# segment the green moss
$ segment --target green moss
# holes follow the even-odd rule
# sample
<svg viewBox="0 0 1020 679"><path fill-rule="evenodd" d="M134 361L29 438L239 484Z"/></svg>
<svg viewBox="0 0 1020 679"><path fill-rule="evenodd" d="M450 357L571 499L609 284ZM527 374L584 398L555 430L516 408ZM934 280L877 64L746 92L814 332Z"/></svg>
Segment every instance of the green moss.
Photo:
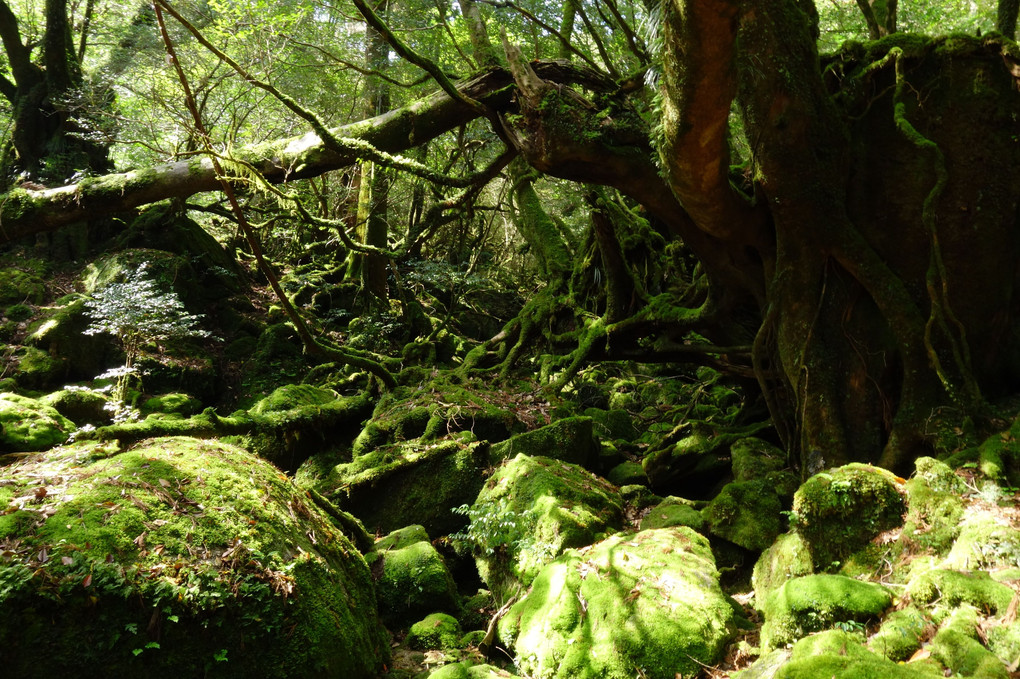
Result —
<svg viewBox="0 0 1020 679"><path fill-rule="evenodd" d="M798 532L789 532L779 536L772 545L763 552L753 568L752 583L758 603L764 603L770 594L789 579L813 573L811 554L807 544Z"/></svg>
<svg viewBox="0 0 1020 679"><path fill-rule="evenodd" d="M35 315L35 310L29 305L20 303L9 306L4 312L5 317L12 321L18 322L25 321L31 318Z"/></svg>
<svg viewBox="0 0 1020 679"><path fill-rule="evenodd" d="M606 474L606 478L609 482L621 487L631 485L647 484L648 481L643 468L639 463L633 462L628 460L614 466Z"/></svg>
<svg viewBox="0 0 1020 679"><path fill-rule="evenodd" d="M478 495L471 511L479 515L498 505L509 516L517 517L516 525L505 533L505 543L475 552L476 563L482 578L499 598L507 597L521 584L526 586L544 565L567 548L591 544L607 533L620 528L622 524L622 502L616 487L578 466L556 460L520 454L496 470Z"/></svg>
<svg viewBox="0 0 1020 679"><path fill-rule="evenodd" d="M769 595L762 607L766 622L760 631L763 648L772 649L793 641L811 632L831 627L838 623L864 623L880 618L882 614L892 603L892 594L884 587L874 583L858 581L844 576L819 574L800 577L789 580Z"/></svg>
<svg viewBox="0 0 1020 679"><path fill-rule="evenodd" d="M427 612L444 611L455 613L459 611L459 600L456 593L456 587L443 559L427 539L405 544L424 531L419 525L410 531L401 531L384 538L366 558L379 575L377 581L377 595L380 614L386 622L399 628L405 626ZM381 566L375 563L381 560Z"/></svg>
<svg viewBox="0 0 1020 679"><path fill-rule="evenodd" d="M867 465L852 464L817 474L806 481L795 494L793 506L794 526L808 544L816 568L823 569L861 548L881 532L901 525L906 507L899 491L899 483L894 475L887 471Z"/></svg>
<svg viewBox="0 0 1020 679"><path fill-rule="evenodd" d="M973 570L994 571L1020 567L1020 530L1003 523L1000 517L988 512L969 510L955 517L958 522L957 527L958 535L940 567L964 571Z"/></svg>
<svg viewBox="0 0 1020 679"><path fill-rule="evenodd" d="M775 679L874 679L933 679L943 676L940 669L926 663L898 664L870 652L862 646L858 637L841 630L829 630L806 638L793 645L789 662L784 664L771 676ZM743 679L750 679L746 673L738 675Z"/></svg>
<svg viewBox="0 0 1020 679"><path fill-rule="evenodd" d="M371 453L380 446L418 438L435 439L455 432L470 431L480 440L499 441L524 428L510 407L504 407L500 402L506 400L505 395L495 395L476 387L453 384L443 380L435 380L427 390L419 385L398 387L379 400L371 419L354 441L353 452L354 458Z"/></svg>
<svg viewBox="0 0 1020 679"><path fill-rule="evenodd" d="M152 397L144 401L141 408L143 413L158 413L179 415L186 417L194 415L201 411L201 402L197 399L190 395L181 393L171 393Z"/></svg>
<svg viewBox="0 0 1020 679"><path fill-rule="evenodd" d="M518 454L546 457L565 461L584 466L590 465L598 455L597 443L593 437L593 420L588 417L571 417L562 419L544 427L511 437L492 446L490 458L493 463L497 464Z"/></svg>
<svg viewBox="0 0 1020 679"><path fill-rule="evenodd" d="M761 479L747 481L740 481L727 484L702 512L710 533L749 550L758 551L766 549L786 527L786 520L782 514L783 506L774 486Z"/></svg>
<svg viewBox="0 0 1020 679"><path fill-rule="evenodd" d="M878 632L868 640L868 648L873 652L894 661L902 661L908 659L920 647L925 635L929 621L919 609L911 606L891 613L884 619Z"/></svg>
<svg viewBox="0 0 1020 679"><path fill-rule="evenodd" d="M44 450L67 440L69 434L76 428L74 424L55 409L31 398L9 393L0 393L0 446L7 451L35 451Z"/></svg>
<svg viewBox="0 0 1020 679"><path fill-rule="evenodd" d="M977 626L977 614L975 608L965 607L956 611L943 625L932 641L930 648L932 656L950 671L962 676L974 677L978 679L1007 679L1010 675L1001 661L975 638Z"/></svg>
<svg viewBox="0 0 1020 679"><path fill-rule="evenodd" d="M172 677L200 675L215 665L218 676L308 677L326 675L373 677L388 655L388 642L376 617L374 591L368 567L353 546L313 504L275 469L240 449L206 441L182 438L153 440L144 446L107 457L96 457L89 447L69 446L41 454L3 471L3 485L17 486L20 507L36 516L16 536L25 549L0 565L0 609L0 642L5 650L6 669L19 674L31 669L58 676L83 675ZM45 478L46 494L35 491Z"/></svg>
<svg viewBox="0 0 1020 679"><path fill-rule="evenodd" d="M320 406L337 400L337 394L329 390L302 384L290 384L279 387L268 396L256 403L249 411L254 415L261 415L270 413L285 412L311 406Z"/></svg>
<svg viewBox="0 0 1020 679"><path fill-rule="evenodd" d="M730 449L732 471L735 481L743 481L762 480L768 473L779 471L786 467L787 456L785 452L768 442L753 437L749 437L733 443Z"/></svg>
<svg viewBox="0 0 1020 679"><path fill-rule="evenodd" d="M943 554L953 544L960 532L960 524L964 510L961 495L956 491L936 490L935 487L953 487L944 485L948 478L944 480L929 475L919 474L907 482L905 489L908 499L908 510L904 520L903 535L938 554Z"/></svg>
<svg viewBox="0 0 1020 679"><path fill-rule="evenodd" d="M119 361L121 356L120 352L107 336L83 334L92 321L86 314L85 298L77 293L60 298L48 307L40 308L40 318L30 325L25 342L67 362L68 375L73 379L91 379Z"/></svg>
<svg viewBox="0 0 1020 679"><path fill-rule="evenodd" d="M11 268L0 269L0 305L19 304L41 304L45 298L46 292L45 281L39 276L33 273L19 269Z"/></svg>
<svg viewBox="0 0 1020 679"><path fill-rule="evenodd" d="M631 441L637 438L638 434L630 415L625 409L617 408L606 410L598 408L588 408L584 411L584 415L592 418L594 425L594 433L604 439L621 439L627 441Z"/></svg>
<svg viewBox="0 0 1020 679"><path fill-rule="evenodd" d="M316 488L343 508L358 516L370 530L388 532L413 523L422 524L431 536L446 535L463 527L467 521L450 510L473 502L484 482L484 472L488 465L488 447L486 443L450 440L436 443L411 442L388 446L334 467L326 480L315 484Z"/></svg>
<svg viewBox="0 0 1020 679"><path fill-rule="evenodd" d="M701 512L697 510L692 502L676 497L668 497L652 507L642 519L640 525L641 530L645 530L675 526L686 526L704 535L706 527L706 522Z"/></svg>
<svg viewBox="0 0 1020 679"><path fill-rule="evenodd" d="M1020 667L1020 622L1013 621L994 626L986 630L987 642L987 648L995 654L1008 667Z"/></svg>
<svg viewBox="0 0 1020 679"><path fill-rule="evenodd" d="M52 356L48 353L32 346L27 346L17 350L16 355L18 362L14 378L21 387L27 389L43 389L52 385L66 373L66 364L61 360Z"/></svg>
<svg viewBox="0 0 1020 679"><path fill-rule="evenodd" d="M568 551L542 569L526 595L510 609L499 625L500 639L515 650L517 666L522 675L564 679L632 679L635 675L658 679L697 675L701 668L718 662L734 634L740 617L718 586L718 575L708 540L687 528L671 528L614 536L587 549Z"/></svg>
<svg viewBox="0 0 1020 679"><path fill-rule="evenodd" d="M1011 588L990 578L988 573L980 571L964 572L939 568L924 572L914 577L909 584L907 590L915 604L936 604L941 607L955 607L965 603L990 611L1004 613L1012 600L1014 592Z"/></svg>
<svg viewBox="0 0 1020 679"><path fill-rule="evenodd" d="M39 399L41 403L54 408L62 415L79 426L87 424L98 425L109 423L110 416L104 407L110 401L105 395L89 389L65 389L48 394Z"/></svg>
<svg viewBox="0 0 1020 679"><path fill-rule="evenodd" d="M409 647L418 650L427 650L449 648L458 648L463 633L457 620L448 614L440 613L433 613L411 626L406 640Z"/></svg>

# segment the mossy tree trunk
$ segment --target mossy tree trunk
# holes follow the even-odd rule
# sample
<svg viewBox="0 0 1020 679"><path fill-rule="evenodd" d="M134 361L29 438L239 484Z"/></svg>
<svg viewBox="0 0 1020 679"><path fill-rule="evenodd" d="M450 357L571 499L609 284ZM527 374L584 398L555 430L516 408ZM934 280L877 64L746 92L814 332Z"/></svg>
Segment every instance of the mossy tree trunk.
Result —
<svg viewBox="0 0 1020 679"><path fill-rule="evenodd" d="M0 2L0 32L11 73L11 79L0 76L0 92L11 106L13 123L11 145L3 151L2 170L6 179L17 175L23 180L48 184L61 183L77 173L110 171L106 146L85 121L74 114L72 100L85 83L80 66L80 54L74 42L68 17L66 0L45 0L45 30L40 45L24 40L16 17L7 2ZM41 55L33 55L37 47L41 47Z"/></svg>
<svg viewBox="0 0 1020 679"><path fill-rule="evenodd" d="M361 165L361 170L357 214L357 241L381 249L386 249L388 244L388 207L390 180L388 168L366 160ZM389 63L389 46L381 34L369 24L365 26L365 62L370 74L366 76L363 97L363 111L366 119L381 115L391 108L389 83L381 76L387 70ZM353 278L359 278L363 289L376 300L385 300L387 296L387 259L379 254L365 254L352 252L349 261L348 275ZM374 3L373 10L385 17L389 0L379 0Z"/></svg>
<svg viewBox="0 0 1020 679"><path fill-rule="evenodd" d="M762 377L764 390L781 392L772 413L807 468L862 459L900 468L926 449L929 425L950 407L958 419L984 413L986 397L1017 386L1017 358L1012 337L1017 330L1018 191L1020 148L1010 123L1020 109L1014 75L1001 64L1017 61L999 41L952 39L935 46L916 37L842 54L831 63L826 80L815 47L817 19L811 2L755 3L753 9L729 2L704 3L676 0L668 5L664 91L667 125L662 153L670 182L699 228L728 248L752 247L764 263L766 292L757 363L779 371L779 383ZM726 171L726 122L733 99L739 103L749 139L754 140L757 206L768 206L768 224L738 217L751 203L731 190Z"/></svg>

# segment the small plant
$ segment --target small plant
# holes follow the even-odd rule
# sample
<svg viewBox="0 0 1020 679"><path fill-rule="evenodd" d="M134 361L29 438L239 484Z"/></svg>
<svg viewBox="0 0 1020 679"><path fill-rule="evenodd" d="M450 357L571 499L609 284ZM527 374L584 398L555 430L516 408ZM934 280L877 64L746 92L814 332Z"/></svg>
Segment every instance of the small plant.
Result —
<svg viewBox="0 0 1020 679"><path fill-rule="evenodd" d="M508 507L505 498L495 502L476 507L465 505L451 509L454 513L469 517L470 522L465 531L452 534L450 538L458 548L466 548L476 552L492 555L499 551L518 552L529 547L533 543L530 534L535 515L530 509L519 513Z"/></svg>
<svg viewBox="0 0 1020 679"><path fill-rule="evenodd" d="M149 264L145 261L134 271L127 274L123 282L109 284L85 303L92 322L83 334L94 335L106 333L115 336L125 352L125 361L123 365L107 371L96 378L112 380L111 402L107 407L116 423L137 418L137 412L126 404L128 389L132 381L141 377L135 365L146 346L188 337L208 337L209 333L198 326L201 315L190 314L174 291L162 291L157 283L146 274Z"/></svg>

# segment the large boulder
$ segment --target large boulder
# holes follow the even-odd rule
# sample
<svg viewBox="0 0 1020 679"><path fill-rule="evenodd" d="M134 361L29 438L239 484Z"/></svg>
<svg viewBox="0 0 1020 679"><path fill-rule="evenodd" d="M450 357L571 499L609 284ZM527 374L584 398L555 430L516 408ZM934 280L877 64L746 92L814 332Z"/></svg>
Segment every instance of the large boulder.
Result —
<svg viewBox="0 0 1020 679"><path fill-rule="evenodd" d="M488 444L484 442L468 442L469 436L429 444L413 441L380 447L349 462L338 464L321 479L308 479L308 483L361 520L370 531L386 533L411 524L421 524L430 535L442 536L463 528L468 520L450 511L474 500L484 482L484 472L488 465Z"/></svg>
<svg viewBox="0 0 1020 679"><path fill-rule="evenodd" d="M865 546L882 532L901 526L906 507L901 491L904 481L886 470L864 464L851 464L816 474L807 480L795 493L793 505L794 527L804 538L811 553L815 570L824 570Z"/></svg>
<svg viewBox="0 0 1020 679"><path fill-rule="evenodd" d="M579 466L544 457L533 457L520 454L498 469L487 482L468 512L473 521L467 532L481 577L498 598L506 598L516 591L519 585L527 586L547 563L568 548L590 545L623 526L623 503L617 488Z"/></svg>
<svg viewBox="0 0 1020 679"><path fill-rule="evenodd" d="M794 641L809 633L823 629L839 623L862 623L880 619L882 614L892 604L892 594L887 588L875 583L859 581L842 575L815 574L791 579L769 595L762 606L766 621L761 630L762 647L770 650Z"/></svg>
<svg viewBox="0 0 1020 679"><path fill-rule="evenodd" d="M422 526L412 525L396 531L379 540L372 551L366 554L366 560L370 565L376 578L377 598L380 615L387 624L400 628L406 627L424 614L440 611L451 613L458 612L459 604L456 586L443 558L429 541L429 537Z"/></svg>
<svg viewBox="0 0 1020 679"><path fill-rule="evenodd" d="M239 448L190 438L165 438L122 452L96 444L68 446L28 458L0 472L0 544L6 546L0 568L0 641L6 674L27 675L179 678L214 674L219 677L374 677L388 657L388 639L378 619L372 577L362 556L317 504L270 465Z"/></svg>
<svg viewBox="0 0 1020 679"><path fill-rule="evenodd" d="M707 539L686 527L674 527L612 537L586 549L568 551L543 568L527 594L513 606L499 624L500 640L515 652L518 670L522 675L562 679L631 679L637 675L649 679L667 679L698 674L702 667L719 663L730 640L734 637L740 617L731 601L721 592L715 562Z"/></svg>

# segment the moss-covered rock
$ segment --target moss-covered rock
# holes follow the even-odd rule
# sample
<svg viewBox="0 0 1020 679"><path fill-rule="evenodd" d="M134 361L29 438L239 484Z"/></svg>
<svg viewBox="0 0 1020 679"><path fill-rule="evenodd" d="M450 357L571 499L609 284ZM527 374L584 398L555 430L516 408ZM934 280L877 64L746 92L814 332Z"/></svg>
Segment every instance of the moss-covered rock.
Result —
<svg viewBox="0 0 1020 679"><path fill-rule="evenodd" d="M40 402L55 409L62 415L79 426L90 424L96 426L108 423L110 419L110 413L105 409L110 400L106 395L95 390L83 388L68 388L47 394L39 399Z"/></svg>
<svg viewBox="0 0 1020 679"><path fill-rule="evenodd" d="M21 388L31 390L40 390L54 386L64 377L67 371L65 362L52 356L48 353L32 346L24 346L16 350L15 355L17 362L17 367L13 377Z"/></svg>
<svg viewBox="0 0 1020 679"><path fill-rule="evenodd" d="M84 295L70 294L57 300L49 306L40 309L40 317L29 326L26 343L62 360L66 364L67 378L73 380L90 380L112 365L116 365L122 358L122 352L108 335L84 335L92 320L87 316Z"/></svg>
<svg viewBox="0 0 1020 679"><path fill-rule="evenodd" d="M930 647L932 657L937 660L954 676L974 677L978 679L1009 679L1010 675L1002 661L980 643L977 638L977 612L973 607L965 606L955 611L943 624L933 640Z"/></svg>
<svg viewBox="0 0 1020 679"><path fill-rule="evenodd" d="M595 435L603 439L621 439L627 441L632 441L637 438L638 432L629 413L623 409L612 409L606 410L598 408L586 408L583 414L593 419L593 430Z"/></svg>
<svg viewBox="0 0 1020 679"><path fill-rule="evenodd" d="M754 437L748 437L733 443L730 448L731 465L734 481L748 481L764 479L767 474L783 470L787 465L787 456L785 452L770 443Z"/></svg>
<svg viewBox="0 0 1020 679"><path fill-rule="evenodd" d="M385 445L419 438L430 440L458 432L469 431L479 440L498 442L525 428L522 422L516 417L512 403L500 403L507 399L507 395L490 393L478 387L453 384L443 380L436 380L426 385L400 386L380 399L371 418L354 442L353 451L354 458L372 453L376 449Z"/></svg>
<svg viewBox="0 0 1020 679"><path fill-rule="evenodd" d="M942 607L954 607L967 604L986 610L999 613L1005 613L1013 598L1014 592L1012 588L991 578L987 572L979 571L967 572L937 568L919 573L908 584L907 591L915 604L937 604Z"/></svg>
<svg viewBox="0 0 1020 679"><path fill-rule="evenodd" d="M751 551L765 550L786 527L786 518L782 515L783 505L774 485L761 479L746 481L739 481L727 484L702 512L710 533Z"/></svg>
<svg viewBox="0 0 1020 679"><path fill-rule="evenodd" d="M907 665L897 663L871 652L863 646L857 635L840 630L827 630L798 641L789 651L777 651L767 656L747 670L734 675L734 679L822 679L936 679L943 676L942 669L927 660ZM755 667L769 659L779 661L765 673L755 673Z"/></svg>
<svg viewBox="0 0 1020 679"><path fill-rule="evenodd" d="M14 268L2 268L0 272L0 305L9 305L23 303L40 304L44 300L46 293L45 281L39 276L32 272Z"/></svg>
<svg viewBox="0 0 1020 679"><path fill-rule="evenodd" d="M0 449L7 451L41 451L66 441L70 433L76 429L75 424L61 414L54 408L34 399L11 393L0 393Z"/></svg>
<svg viewBox="0 0 1020 679"><path fill-rule="evenodd" d="M916 462L917 473L903 486L907 496L908 510L904 518L903 533L904 537L937 554L945 554L959 535L964 509L962 497L964 488L962 482L947 465L931 458L919 458Z"/></svg>
<svg viewBox="0 0 1020 679"><path fill-rule="evenodd" d="M498 598L506 598L515 592L519 584L527 586L542 567L565 549L589 545L622 526L622 501L617 489L609 483L578 466L556 460L519 454L498 469L486 483L470 510L473 517L496 516L503 518L496 522L474 521L469 531L474 541L474 552L479 574Z"/></svg>
<svg viewBox="0 0 1020 679"><path fill-rule="evenodd" d="M514 436L491 446L490 459L496 464L519 454L523 454L533 457L537 456L557 459L587 467L593 463L598 456L598 445L593 436L592 418L586 417L571 417L558 420L544 427Z"/></svg>
<svg viewBox="0 0 1020 679"><path fill-rule="evenodd" d="M630 679L636 676L660 679L697 675L701 667L717 663L736 630L739 615L719 587L716 567L707 539L691 530L680 527L614 536L587 549L568 551L542 569L528 593L500 620L499 633L504 644L515 651L517 665L523 675L564 679Z"/></svg>
<svg viewBox="0 0 1020 679"><path fill-rule="evenodd" d="M254 431L244 439L245 446L287 471L294 471L314 453L333 446L337 440L350 440L362 421L372 410L373 400L370 394L364 392L340 399L332 391L306 385L285 385L255 404L247 415L257 424Z"/></svg>
<svg viewBox="0 0 1020 679"><path fill-rule="evenodd" d="M410 526L394 532L377 542L374 550L366 554L366 561L371 565L376 578L376 588L379 612L387 624L399 628L404 627L428 612L444 611L452 613L458 612L459 602L455 585L442 557L431 544L423 526Z"/></svg>
<svg viewBox="0 0 1020 679"><path fill-rule="evenodd" d="M982 570L991 572L1020 567L1020 531L1004 521L1002 517L989 512L972 508L958 514L954 512L946 518L956 518L958 534L940 567L964 571L975 570Z"/></svg>
<svg viewBox="0 0 1020 679"><path fill-rule="evenodd" d="M609 482L621 487L631 485L640 485L649 483L647 477L641 464L629 460L620 463L611 468L606 474L606 478Z"/></svg>
<svg viewBox="0 0 1020 679"><path fill-rule="evenodd" d="M169 393L150 397L142 403L141 410L143 414L158 413L188 417L196 414L202 410L201 402L193 396L183 393Z"/></svg>
<svg viewBox="0 0 1020 679"><path fill-rule="evenodd" d="M788 532L778 537L761 555L755 564L752 574L752 583L758 602L765 602L771 593L790 579L812 574L814 570L810 551L804 538L798 532Z"/></svg>
<svg viewBox="0 0 1020 679"><path fill-rule="evenodd" d="M518 675L511 674L505 670L486 664L475 664L470 661L463 661L446 665L428 674L428 679L518 679Z"/></svg>
<svg viewBox="0 0 1020 679"><path fill-rule="evenodd" d="M899 491L901 481L890 472L868 465L851 464L812 476L796 492L793 505L794 528L806 539L816 569L823 570L864 546L880 533L902 525L906 505Z"/></svg>
<svg viewBox="0 0 1020 679"><path fill-rule="evenodd" d="M433 613L412 625L409 630L406 641L410 648L418 650L429 650L447 648L457 648L463 634L457 619L445 613Z"/></svg>
<svg viewBox="0 0 1020 679"><path fill-rule="evenodd" d="M892 612L883 620L880 629L868 641L868 648L873 652L894 661L904 661L920 648L925 637L926 629L930 623L924 614L916 607L909 606L903 609Z"/></svg>
<svg viewBox="0 0 1020 679"><path fill-rule="evenodd" d="M484 482L484 474L488 464L488 443L454 439L435 443L410 442L383 447L349 462L336 465L325 479L314 484L316 488L343 508L359 517L371 531L388 532L413 523L422 524L430 535L445 535L463 528L467 521L464 517L453 513L453 509L473 502Z"/></svg>
<svg viewBox="0 0 1020 679"><path fill-rule="evenodd" d="M706 522L701 512L694 507L695 503L684 499L671 496L654 505L641 520L640 529L645 530L675 526L686 526L700 533L705 534Z"/></svg>
<svg viewBox="0 0 1020 679"><path fill-rule="evenodd" d="M361 555L309 498L268 464L238 448L196 439L156 439L140 447L116 454L94 444L68 446L29 458L0 473L7 512L0 521L0 542L22 545L0 565L0 645L4 650L5 671L14 675L35 672L57 676L162 677L200 676L212 671L223 677L262 677L375 676L388 656L388 640L377 618L372 577Z"/></svg>
<svg viewBox="0 0 1020 679"><path fill-rule="evenodd" d="M859 581L840 575L815 574L791 579L772 592L762 604L765 622L761 630L762 647L770 650L796 640L808 633L828 628L837 623L857 622L863 623L879 619L892 602L892 595L889 590L879 584Z"/></svg>

